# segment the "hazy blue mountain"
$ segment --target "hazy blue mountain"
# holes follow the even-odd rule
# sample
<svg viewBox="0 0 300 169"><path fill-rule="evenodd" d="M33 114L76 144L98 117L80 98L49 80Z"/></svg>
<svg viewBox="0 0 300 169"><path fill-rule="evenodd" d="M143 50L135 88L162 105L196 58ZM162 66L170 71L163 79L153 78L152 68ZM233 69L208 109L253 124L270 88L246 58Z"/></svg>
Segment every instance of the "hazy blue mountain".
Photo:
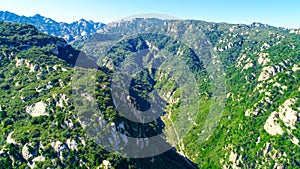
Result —
<svg viewBox="0 0 300 169"><path fill-rule="evenodd" d="M85 38L94 33L100 28L104 26L105 24L99 22L87 21L83 19L80 20L72 23L57 22L49 18L44 17L38 14L35 15L30 17L22 16L17 15L13 13L5 11L6 12L0 11L0 21L5 21L18 23L22 23L31 24L33 25L41 31L50 35L51 35L64 38L67 42L71 43L71 42Z"/></svg>

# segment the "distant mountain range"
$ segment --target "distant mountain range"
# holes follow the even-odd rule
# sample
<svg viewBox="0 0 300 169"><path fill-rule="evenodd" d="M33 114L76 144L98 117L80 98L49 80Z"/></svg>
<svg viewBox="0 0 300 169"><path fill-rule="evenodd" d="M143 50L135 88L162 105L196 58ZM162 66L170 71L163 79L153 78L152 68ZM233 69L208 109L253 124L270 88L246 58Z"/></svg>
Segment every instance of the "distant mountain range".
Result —
<svg viewBox="0 0 300 169"><path fill-rule="evenodd" d="M98 22L89 21L82 19L78 21L68 24L70 23L58 22L54 21L53 19L47 18L38 14L35 15L30 17L22 16L9 12L5 11L0 11L0 22L2 21L6 21L18 23L22 23L31 24L41 31L50 35L51 35L63 38L68 42L71 43L77 40L83 39L88 36L94 33L99 29L105 25L104 23Z"/></svg>

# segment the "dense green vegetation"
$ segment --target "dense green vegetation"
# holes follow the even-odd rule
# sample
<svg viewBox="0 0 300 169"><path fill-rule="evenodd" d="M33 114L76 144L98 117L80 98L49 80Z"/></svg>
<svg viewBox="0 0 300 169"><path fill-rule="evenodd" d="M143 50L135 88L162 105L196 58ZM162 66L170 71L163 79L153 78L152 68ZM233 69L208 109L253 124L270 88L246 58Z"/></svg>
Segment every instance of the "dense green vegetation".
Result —
<svg viewBox="0 0 300 169"><path fill-rule="evenodd" d="M75 64L79 51L74 49L62 39L46 35L30 25L0 22L0 118L0 168L27 168L34 164L36 168L103 168L107 167L116 168L184 168L251 168L272 168L280 166L284 168L300 168L299 144L292 140L300 139L299 121L300 101L299 75L300 59L300 35L292 33L287 30L260 24L244 25L218 24L199 21L168 21L175 32L183 31L182 27L196 27L201 30L211 44L212 49L221 60L226 74L227 99L221 120L211 135L203 140L199 140L207 117L214 102L210 76L195 51L179 40L161 34L136 34L117 43L105 54L104 61L95 74L91 73L77 81L85 94L93 93L98 107L108 124L117 126L118 132L134 137L148 137L157 135L171 128L179 129L184 128L185 132L178 131L180 138L175 138L174 149L153 157L141 159L131 159L117 153L108 152L92 138L88 137L81 116L92 117L88 107L77 108L73 103L86 105L87 100L73 98L74 94L73 82ZM155 56L150 53L157 50L164 50L171 55L179 57L184 64L178 66L176 70L183 70L185 64L195 78L199 96L199 105L194 104L184 107L184 99L181 95L186 86L179 86L166 69L154 68L143 68L132 77L129 88L129 99L138 110L145 111L151 107L149 100L156 90L163 101L168 103L160 118L145 124L133 122L127 119L117 110L113 100L111 88L114 71L127 59L135 60L126 64L137 67L139 61L149 63L163 60L162 56ZM110 27L111 30L121 30L125 27L143 28L155 24L162 24L166 21L152 19L146 20L137 20ZM279 112L274 117L283 134L272 134L264 127L273 112ZM296 113L296 122L287 122L285 118L287 111ZM175 123L181 112L192 124ZM95 90L85 89L82 87L91 82L91 78L96 80ZM90 45L97 48L97 39L108 36L104 33L95 36ZM90 61L78 66L78 72L88 70ZM95 48L82 48L94 56L98 56ZM196 117L188 115L192 110L198 110ZM147 55L134 55L147 50ZM291 104L286 106L290 99ZM290 115L290 120L295 117ZM155 48L149 46L149 42Z"/></svg>
<svg viewBox="0 0 300 169"><path fill-rule="evenodd" d="M103 160L108 159L112 162L112 167L121 168L131 168L128 166L135 166L128 159L108 152L104 150L92 140L87 138L83 129L78 121L74 112L74 107L70 99L72 92L70 83L73 72L71 68L79 52L75 50L63 40L43 34L38 31L32 26L7 23L1 23L0 27L1 33L1 42L0 46L1 50L1 87L0 91L1 123L1 167L8 168L27 168L27 163L32 165L32 160L36 157L42 155L46 160L36 163L36 168L82 168L100 166ZM46 110L49 115L34 117L27 113L26 107L33 105L41 100L47 104ZM60 152L55 151L51 142L59 141L66 146L66 139L74 140L77 144L77 148L73 150L67 147ZM29 152L34 155L28 159L24 159L22 155L22 149L25 145L29 145ZM7 143L6 138L13 130L12 138L19 144ZM62 103L62 107L57 105L65 94L67 98ZM23 63L16 67L17 62Z"/></svg>
<svg viewBox="0 0 300 169"><path fill-rule="evenodd" d="M298 120L296 120L295 129L291 129L279 116L276 122L283 128L284 134L271 135L264 127L272 112L278 111L288 99L297 99L296 103L291 105L293 111L299 112L299 71L296 67L299 67L299 35L292 33L288 30L255 23L251 25L241 25L219 24L194 21L195 22L186 21L178 22L174 21L167 23L172 25L173 31L181 31L179 27L183 25L187 27L192 25L198 27L210 41L217 54L221 59L226 75L227 88L228 92L226 106L223 112L223 117L214 133L204 142L199 139L205 117L209 112L212 101L210 89L206 74L201 64L192 65L198 62L193 59L193 52L188 49L184 50L189 67L199 78L199 87L202 98L200 97L201 107L195 121L198 124L191 129L176 146L177 150L183 153L202 168L240 167L245 168L258 168L280 166L287 168L299 168L299 145L292 141L292 137L299 138ZM143 34L128 40L124 46L114 47L110 52L114 54L108 56L114 65L120 63L127 57L132 53L145 49L145 44L142 40L147 40L159 48L165 48L172 53L178 52L179 46L170 39L147 34ZM154 79L154 87L166 92L175 90L179 87L169 79L155 79L159 70L150 75L151 79L147 77L149 73L142 73L141 79L148 79L144 84L144 90L153 89L149 83ZM161 24L165 21L138 19L132 22L128 22L121 26L110 27L109 32L121 33L130 30L136 31L152 24ZM162 116L164 124L168 127L172 126L180 110L180 103L170 104L166 111L166 116ZM143 92L139 92L141 101L146 97ZM173 98L180 96L180 92L174 92ZM88 52L98 52L87 48ZM91 42L94 46L98 43ZM171 117L167 117L171 111ZM106 36L103 34L96 37Z"/></svg>

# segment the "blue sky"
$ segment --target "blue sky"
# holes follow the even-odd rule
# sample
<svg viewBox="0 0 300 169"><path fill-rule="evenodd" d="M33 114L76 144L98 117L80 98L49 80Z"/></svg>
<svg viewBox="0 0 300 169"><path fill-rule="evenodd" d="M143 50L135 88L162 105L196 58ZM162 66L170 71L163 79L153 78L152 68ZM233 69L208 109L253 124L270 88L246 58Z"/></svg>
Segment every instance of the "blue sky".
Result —
<svg viewBox="0 0 300 169"><path fill-rule="evenodd" d="M108 23L127 16L143 13L159 13L171 15L183 19L193 19L216 22L241 23L249 24L253 22L258 22L265 23L270 25L291 28L300 28L300 1L298 0L243 0L234 0L230 1L222 0L143 0L0 0L0 10L13 12L20 15L31 16L37 13L53 19L57 21L71 22L81 19L81 18Z"/></svg>

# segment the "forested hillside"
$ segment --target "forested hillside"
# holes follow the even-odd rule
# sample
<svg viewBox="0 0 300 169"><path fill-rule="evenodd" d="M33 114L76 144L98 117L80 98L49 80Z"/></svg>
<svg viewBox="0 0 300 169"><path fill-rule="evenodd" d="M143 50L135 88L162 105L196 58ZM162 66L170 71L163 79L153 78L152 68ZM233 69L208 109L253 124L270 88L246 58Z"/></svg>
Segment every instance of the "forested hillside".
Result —
<svg viewBox="0 0 300 169"><path fill-rule="evenodd" d="M300 81L300 35L298 30L291 30L255 23L248 25L183 20L135 19L131 21L109 24L101 29L87 41L77 43L76 49L68 44L65 40L42 33L32 25L0 22L0 120L1 124L0 151L0 168L160 168L300 168L300 133ZM106 131L112 131L121 133L120 137L113 135L107 139L120 152L128 149L137 151L146 145L140 143L128 144L128 137L146 138L165 133L162 139L166 139L173 148L159 155L142 158L129 158L117 151L111 152L100 142ZM162 112L157 119L147 123L139 123L126 118L118 107L123 101L132 103L136 109L143 112L149 110L153 102L148 101L153 97L160 98L158 102L164 109L154 109ZM192 34L194 30L201 32L202 39L194 47L188 42L197 36ZM116 90L128 85L128 97L121 97ZM115 76L131 70L135 71L130 81L124 76ZM92 102L96 104L98 112L91 114ZM208 120L217 125L204 128ZM209 116L217 106L217 116ZM85 88L91 83L95 83L94 88ZM208 68L210 62L219 64ZM216 94L220 94L221 101L216 100ZM106 50L102 50L103 45L110 47ZM158 32L152 31L153 24ZM190 79L183 83L179 80ZM90 130L99 132L91 134ZM96 60L99 66L93 65ZM140 115L132 115L138 119ZM214 71L221 72L218 76ZM223 81L216 81L217 77Z"/></svg>

